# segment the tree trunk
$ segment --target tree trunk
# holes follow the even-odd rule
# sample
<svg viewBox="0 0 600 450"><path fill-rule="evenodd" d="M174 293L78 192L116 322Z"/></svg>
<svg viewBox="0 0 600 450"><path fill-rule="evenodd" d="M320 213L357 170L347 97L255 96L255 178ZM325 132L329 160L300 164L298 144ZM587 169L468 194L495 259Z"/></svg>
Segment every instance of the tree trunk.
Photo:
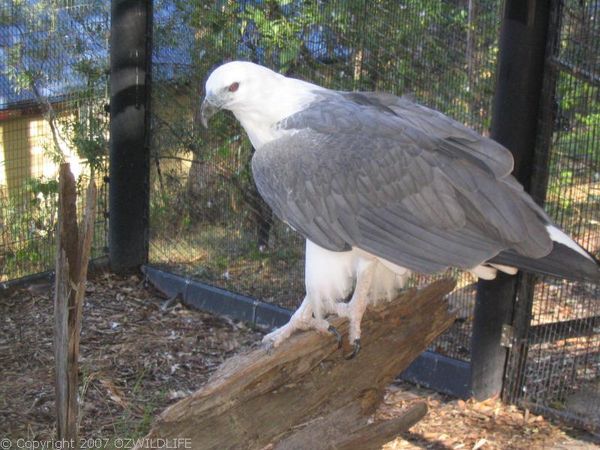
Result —
<svg viewBox="0 0 600 450"><path fill-rule="evenodd" d="M362 350L354 360L344 360L333 336L324 336L314 331L298 333L274 350L268 351L261 347L230 359L216 372L202 389L166 409L155 421L147 438L152 439L187 438L194 449L264 448L285 449L377 448L420 419L425 413L424 405L413 407L399 418L373 423L369 420L383 397L385 388L440 334L455 321L444 296L452 290L454 282L442 279L421 290L411 289L395 300L372 308L362 320ZM331 322L345 337L348 328L346 320L337 318Z"/></svg>

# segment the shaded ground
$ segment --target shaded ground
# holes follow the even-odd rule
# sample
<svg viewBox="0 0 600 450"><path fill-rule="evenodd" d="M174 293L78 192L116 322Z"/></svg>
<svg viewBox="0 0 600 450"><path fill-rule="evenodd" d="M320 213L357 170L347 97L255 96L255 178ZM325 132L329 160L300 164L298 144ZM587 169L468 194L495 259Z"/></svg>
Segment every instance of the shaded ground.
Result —
<svg viewBox="0 0 600 450"><path fill-rule="evenodd" d="M204 224L192 228L167 232L159 228L153 230L150 240L150 250L149 259L152 264L178 274L200 280L216 286L284 307L293 308L298 307L304 295L304 242L301 237L279 222L272 228L269 248L262 251L258 249L254 232L239 224L231 223L214 225Z"/></svg>
<svg viewBox="0 0 600 450"><path fill-rule="evenodd" d="M107 274L98 276L88 285L83 316L80 377L82 406L81 428L83 436L107 438L140 436L145 433L153 416L167 405L186 395L204 382L213 370L226 358L257 341L261 336L240 323L235 323L204 313L189 310L177 304L163 311L164 299L150 288L145 288L138 277L123 279ZM52 343L53 309L46 286L8 292L0 301L0 418L0 436L48 439L54 436L54 400Z"/></svg>
<svg viewBox="0 0 600 450"><path fill-rule="evenodd" d="M224 359L257 343L262 335L241 324L175 305L168 305L160 294L144 285L138 277L121 278L108 274L97 274L88 285L81 344L81 388L82 408L81 431L83 436L108 439L138 437L145 434L154 416L168 405L201 386ZM0 437L50 440L55 434L52 344L52 304L48 284L3 292L0 296ZM574 440L568 436L573 430L496 401L466 403L403 383L390 387L385 403L378 413L380 417L392 416L408 403L422 399L428 402L431 410L426 417L402 437L386 445L385 450L428 448L433 449L489 449L556 448L569 449L600 448L586 440Z"/></svg>

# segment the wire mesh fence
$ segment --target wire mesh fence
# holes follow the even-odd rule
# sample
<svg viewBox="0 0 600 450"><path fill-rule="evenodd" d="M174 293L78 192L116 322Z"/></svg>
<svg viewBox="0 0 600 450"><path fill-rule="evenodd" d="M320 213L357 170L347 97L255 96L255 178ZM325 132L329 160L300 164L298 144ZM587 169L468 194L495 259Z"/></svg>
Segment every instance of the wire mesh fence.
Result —
<svg viewBox="0 0 600 450"><path fill-rule="evenodd" d="M0 6L0 162L0 281L6 281L50 270L54 265L54 235L58 205L58 162L69 161L80 188L84 189L90 176L95 176L100 187L98 214L93 253L94 258L106 253L106 191L103 177L106 172L106 162L108 118L103 106L107 103L107 72L109 15L105 1L77 1L53 2L42 0L19 2L9 0Z"/></svg>
<svg viewBox="0 0 600 450"><path fill-rule="evenodd" d="M548 161L537 181L544 187L546 209L553 219L580 244L596 257L600 254L600 120L600 3L593 1L578 1L567 0L553 2L554 29L550 29L549 48L546 64L546 88L554 90L552 119L541 124L541 133L550 136L549 154L541 159ZM596 430L600 430L600 301L600 286L583 283L576 283L544 277L535 284L529 301L531 305L526 317L527 328L513 348L506 374L506 396L510 401L518 402L539 411L561 417Z"/></svg>
<svg viewBox="0 0 600 450"><path fill-rule="evenodd" d="M239 59L254 61L286 74L338 90L375 90L411 95L421 102L442 111L482 132L487 133L494 87L500 1L408 1L256 2L244 1L218 4L199 2L157 2L155 9L155 50L153 122L150 261L167 269L215 285L289 308L297 307L303 296L303 240L288 227L276 219L258 195L252 181L249 164L253 151L245 135L233 118L224 114L213 120L209 132L200 128L196 119L205 79L212 68L225 61ZM459 288L453 295L453 305L460 310L462 320L433 347L450 356L468 360L475 279L463 273L459 278ZM414 283L424 283L427 279L415 277Z"/></svg>
<svg viewBox="0 0 600 450"><path fill-rule="evenodd" d="M243 131L230 114L213 118L210 131L201 128L197 119L206 76L217 64L236 59L251 60L291 76L339 90L375 90L411 95L420 102L437 109L487 135L490 125L502 0L325 1L321 2L259 1L219 2L209 1L155 0L150 208L150 262L175 273L288 308L295 308L303 298L303 239L275 217L256 192L249 167L253 150ZM54 247L53 235L57 205L56 160L69 159L80 176L80 186L93 171L101 187L94 255L106 254L106 209L107 85L109 13L107 3L99 0L52 2L48 0L10 1L0 6L0 282L52 268ZM553 0L556 29L551 31L545 88L553 106L541 128L550 141L549 151L538 159L538 187L552 217L583 246L598 257L600 249L600 3L593 0ZM542 278L532 287L528 305L506 370L506 398L595 428L600 421L600 335L599 286ZM451 272L459 281L450 299L460 318L451 330L435 342L431 350L468 362L476 281L466 273ZM430 281L425 277L413 277L415 286Z"/></svg>

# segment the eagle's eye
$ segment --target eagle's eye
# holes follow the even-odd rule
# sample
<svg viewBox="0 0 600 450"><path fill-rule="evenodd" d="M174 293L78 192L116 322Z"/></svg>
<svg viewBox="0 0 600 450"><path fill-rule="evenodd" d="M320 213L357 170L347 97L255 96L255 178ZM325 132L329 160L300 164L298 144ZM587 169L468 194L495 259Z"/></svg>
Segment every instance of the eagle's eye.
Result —
<svg viewBox="0 0 600 450"><path fill-rule="evenodd" d="M234 83L230 84L228 88L229 92L236 92L238 90L239 86L239 82L232 82Z"/></svg>

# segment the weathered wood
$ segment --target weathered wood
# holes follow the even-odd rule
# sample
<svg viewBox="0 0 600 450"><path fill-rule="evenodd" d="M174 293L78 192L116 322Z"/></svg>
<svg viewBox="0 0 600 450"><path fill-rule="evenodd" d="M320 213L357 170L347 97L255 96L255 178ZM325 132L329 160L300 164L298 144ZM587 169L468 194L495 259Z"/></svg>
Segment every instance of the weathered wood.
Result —
<svg viewBox="0 0 600 450"><path fill-rule="evenodd" d="M77 378L77 364L79 357L79 346L80 338L83 303L87 278L88 264L90 256L93 237L94 225L96 217L96 205L97 191L95 183L91 178L86 193L86 204L82 224L79 235L79 240L77 248L77 260L79 265L75 268L76 277L72 282L76 285L75 289L71 312L69 316L69 354L74 366L73 373ZM76 377L73 381L75 387L78 385L78 381Z"/></svg>
<svg viewBox="0 0 600 450"><path fill-rule="evenodd" d="M78 258L78 231L76 205L77 198L75 180L70 170L69 164L61 164L59 171L59 201L57 239L57 256L55 286L55 355L56 379L55 383L57 416L57 430L59 439L71 440L77 438L77 417L78 413L77 396L77 371L73 369L73 363L71 347L71 326L75 296L76 278L78 274L77 266Z"/></svg>
<svg viewBox="0 0 600 450"><path fill-rule="evenodd" d="M57 247L64 249L69 266L69 271L70 279L74 281L77 277L78 257L78 249L79 233L77 221L77 204L76 182L68 163L60 164L59 171L59 201L57 238Z"/></svg>
<svg viewBox="0 0 600 450"><path fill-rule="evenodd" d="M55 289L54 316L55 320L54 343L55 371L55 386L56 398L55 402L57 414L57 432L61 439L67 439L68 431L70 428L68 423L69 399L69 387L68 370L69 366L68 355L68 343L69 339L68 330L68 316L69 314L68 303L71 287L69 281L69 268L65 250L58 249L56 266Z"/></svg>
<svg viewBox="0 0 600 450"><path fill-rule="evenodd" d="M354 360L345 360L332 337L313 332L298 333L276 349L269 352L261 347L227 360L202 389L165 410L155 421L147 438L189 438L195 450L232 448L261 449L265 447L280 449L298 448L327 449L372 440L377 431L390 440L414 420L418 420L418 409L387 425L368 423L387 387L436 337L455 321L443 297L454 288L454 281L442 280L420 290L411 289L392 302L380 305L367 312L362 323L362 350ZM337 318L331 321L343 335L347 334L347 321Z"/></svg>
<svg viewBox="0 0 600 450"><path fill-rule="evenodd" d="M92 179L87 189L86 206L81 234L78 226L76 204L77 200L75 180L70 170L69 164L62 164L60 168L59 189L59 205L57 239L57 251L55 289L55 338L54 342L55 364L55 382L58 438L77 443L79 405L77 396L78 390L78 374L79 342L82 310L88 264L93 236L96 205L96 185Z"/></svg>
<svg viewBox="0 0 600 450"><path fill-rule="evenodd" d="M426 403L420 402L408 408L400 416L390 420L367 423L368 418L361 409L359 402L355 402L350 405L324 417L320 417L297 428L273 446L273 450L303 450L307 449L316 450L357 450L378 450L386 443L391 441L401 433L407 430L426 415L427 411Z"/></svg>
<svg viewBox="0 0 600 450"><path fill-rule="evenodd" d="M408 408L403 414L398 417L390 420L369 424L355 432L335 445L335 450L354 450L358 449L365 450L379 450L383 445L397 437L399 433L407 430L425 416L427 412L427 406L424 402L420 402Z"/></svg>

